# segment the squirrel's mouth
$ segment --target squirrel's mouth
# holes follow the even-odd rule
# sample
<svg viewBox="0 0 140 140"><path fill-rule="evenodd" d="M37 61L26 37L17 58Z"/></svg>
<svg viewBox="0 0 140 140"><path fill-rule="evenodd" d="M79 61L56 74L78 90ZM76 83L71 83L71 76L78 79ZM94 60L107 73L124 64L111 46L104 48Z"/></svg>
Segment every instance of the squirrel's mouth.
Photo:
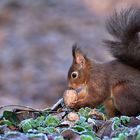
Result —
<svg viewBox="0 0 140 140"><path fill-rule="evenodd" d="M80 93L83 89L83 87L79 87L74 90L78 93Z"/></svg>
<svg viewBox="0 0 140 140"><path fill-rule="evenodd" d="M87 93L88 91L87 86L86 85L82 85L78 87L73 87L75 88L71 87L67 88L70 90L75 90L77 94L80 94L82 92L83 93Z"/></svg>

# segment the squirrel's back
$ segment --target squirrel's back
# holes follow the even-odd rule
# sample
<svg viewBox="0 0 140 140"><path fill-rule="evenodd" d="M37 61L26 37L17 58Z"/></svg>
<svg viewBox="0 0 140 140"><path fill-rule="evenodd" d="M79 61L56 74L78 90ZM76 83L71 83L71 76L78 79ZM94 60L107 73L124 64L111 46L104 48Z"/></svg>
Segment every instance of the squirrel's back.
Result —
<svg viewBox="0 0 140 140"><path fill-rule="evenodd" d="M111 52L115 58L116 58L123 63L133 67L140 70L140 39L139 35L140 27L140 8L130 8L126 10L123 10L120 12L119 13L115 12L114 13L112 17L108 20L107 25L107 29L110 34L114 37L114 40L107 40L105 41L106 45L110 47Z"/></svg>

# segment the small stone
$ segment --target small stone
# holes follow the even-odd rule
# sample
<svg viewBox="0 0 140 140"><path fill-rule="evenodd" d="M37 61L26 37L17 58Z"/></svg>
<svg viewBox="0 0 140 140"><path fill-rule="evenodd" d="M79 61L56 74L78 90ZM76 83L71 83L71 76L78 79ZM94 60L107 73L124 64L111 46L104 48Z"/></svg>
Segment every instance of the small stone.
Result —
<svg viewBox="0 0 140 140"><path fill-rule="evenodd" d="M70 112L67 117L69 121L75 121L79 120L79 115L78 114L74 112Z"/></svg>

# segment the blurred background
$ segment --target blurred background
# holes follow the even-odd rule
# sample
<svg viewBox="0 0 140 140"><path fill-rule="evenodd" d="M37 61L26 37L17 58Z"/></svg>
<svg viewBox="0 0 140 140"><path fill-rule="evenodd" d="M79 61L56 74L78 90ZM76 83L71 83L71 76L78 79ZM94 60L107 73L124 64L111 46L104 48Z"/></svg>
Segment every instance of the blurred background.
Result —
<svg viewBox="0 0 140 140"><path fill-rule="evenodd" d="M112 59L108 52L105 49L103 45L102 40L106 38L110 38L105 29L105 20L107 19L114 9L120 10L124 7L128 7L132 5L140 5L140 1L136 0L0 0L0 105L13 104L27 105L36 108L44 108L50 106L56 102L62 95L67 86L67 72L72 62L71 49L72 45L76 42L82 46L89 56L99 61L107 61Z"/></svg>

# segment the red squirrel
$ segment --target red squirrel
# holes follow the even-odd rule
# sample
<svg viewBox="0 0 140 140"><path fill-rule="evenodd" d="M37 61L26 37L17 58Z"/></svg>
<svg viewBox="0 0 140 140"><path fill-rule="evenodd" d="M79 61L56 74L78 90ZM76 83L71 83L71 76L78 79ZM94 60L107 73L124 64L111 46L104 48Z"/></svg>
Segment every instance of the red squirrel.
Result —
<svg viewBox="0 0 140 140"><path fill-rule="evenodd" d="M73 62L69 70L68 75L68 87L75 90L82 89L77 95L78 96L78 100L72 104L71 108L78 109L82 107L89 107L93 108L104 103L107 114L112 117L119 115L135 116L140 114L140 39L139 35L140 27L140 8L129 8L131 9L126 9L119 12L115 12L109 19L107 23L107 29L110 34L114 37L114 40L108 40L104 41L109 48L112 54L116 59L106 63L98 63L90 58L75 44L72 49Z"/></svg>

